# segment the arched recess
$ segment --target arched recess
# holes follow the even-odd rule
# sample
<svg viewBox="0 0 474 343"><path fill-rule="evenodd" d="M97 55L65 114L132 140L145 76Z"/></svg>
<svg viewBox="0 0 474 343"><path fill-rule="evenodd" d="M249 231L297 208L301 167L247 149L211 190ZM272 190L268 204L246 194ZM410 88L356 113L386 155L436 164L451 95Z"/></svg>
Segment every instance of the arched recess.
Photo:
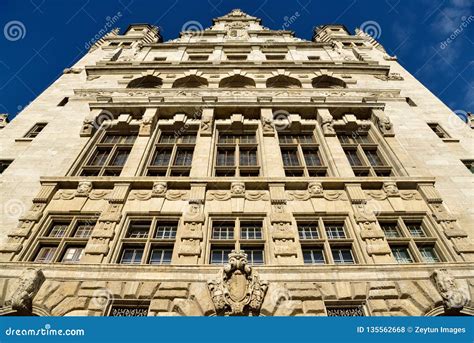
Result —
<svg viewBox="0 0 474 343"><path fill-rule="evenodd" d="M18 311L14 309L10 306L5 307L1 309L0 310L0 316L51 316L51 313L45 309L41 307L34 305L31 311L32 312L24 312Z"/></svg>
<svg viewBox="0 0 474 343"><path fill-rule="evenodd" d="M465 307L458 311L447 311L444 306L438 306L429 311L424 315L427 316L474 316L474 308L465 306Z"/></svg>
<svg viewBox="0 0 474 343"><path fill-rule="evenodd" d="M312 79L312 87L315 88L345 88L347 87L346 83L342 80L328 75L322 75Z"/></svg>
<svg viewBox="0 0 474 343"><path fill-rule="evenodd" d="M301 82L297 79L286 75L277 75L266 80L266 87L269 88L301 88L302 86Z"/></svg>
<svg viewBox="0 0 474 343"><path fill-rule="evenodd" d="M208 80L203 77L195 75L190 75L178 79L173 82L172 88L203 88L208 87Z"/></svg>
<svg viewBox="0 0 474 343"><path fill-rule="evenodd" d="M147 75L133 80L127 85L127 88L159 88L163 85L162 79L156 76L151 75Z"/></svg>
<svg viewBox="0 0 474 343"><path fill-rule="evenodd" d="M219 84L219 88L255 88L256 86L255 81L252 79L248 77L241 75L232 75L221 80Z"/></svg>

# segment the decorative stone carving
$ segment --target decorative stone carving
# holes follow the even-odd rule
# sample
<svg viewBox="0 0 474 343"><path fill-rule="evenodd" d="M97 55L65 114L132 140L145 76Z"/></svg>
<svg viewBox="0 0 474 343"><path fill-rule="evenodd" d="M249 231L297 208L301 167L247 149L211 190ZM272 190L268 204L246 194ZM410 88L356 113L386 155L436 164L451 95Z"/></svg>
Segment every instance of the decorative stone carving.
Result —
<svg viewBox="0 0 474 343"><path fill-rule="evenodd" d="M168 190L166 193L165 197L167 200L174 201L183 200L187 200L189 196L189 191L185 190Z"/></svg>
<svg viewBox="0 0 474 343"><path fill-rule="evenodd" d="M219 273L217 278L208 282L208 286L216 311L218 315L236 316L241 315L258 315L261 307L268 287L268 283L260 280L258 275L248 263L247 256L243 251L237 251L233 250L229 255L229 261Z"/></svg>
<svg viewBox="0 0 474 343"><path fill-rule="evenodd" d="M453 276L445 269L442 269L434 271L433 276L434 281L439 293L443 299L444 305L447 310L455 310L460 311L469 301L469 296L467 292L459 286Z"/></svg>
<svg viewBox="0 0 474 343"><path fill-rule="evenodd" d="M203 115L200 126L200 135L203 136L208 136L212 135L212 125L213 123L212 116L208 116L208 115L205 116Z"/></svg>
<svg viewBox="0 0 474 343"><path fill-rule="evenodd" d="M275 131L274 129L273 122L273 118L266 116L262 116L262 124L263 132L264 136L273 136Z"/></svg>
<svg viewBox="0 0 474 343"><path fill-rule="evenodd" d="M224 201L229 200L232 196L230 191L222 190L213 190L207 192L206 199L209 200Z"/></svg>
<svg viewBox="0 0 474 343"><path fill-rule="evenodd" d="M231 195L234 197L241 197L245 196L245 184L241 182L236 182L231 184Z"/></svg>
<svg viewBox="0 0 474 343"><path fill-rule="evenodd" d="M33 299L39 290L45 279L44 275L41 270L32 268L28 268L21 275L16 288L11 298L11 303L12 309L25 313L31 313L32 307Z"/></svg>
<svg viewBox="0 0 474 343"><path fill-rule="evenodd" d="M374 75L374 77L383 81L402 81L405 79L398 73L390 73L387 75Z"/></svg>
<svg viewBox="0 0 474 343"><path fill-rule="evenodd" d="M311 198L312 197L320 197L324 196L323 187L321 183L319 182L310 182L308 185L308 192Z"/></svg>
<svg viewBox="0 0 474 343"><path fill-rule="evenodd" d="M83 182L79 182L76 192L75 196L80 197L88 197L90 193L92 190L92 183L87 181L81 181Z"/></svg>
<svg viewBox="0 0 474 343"><path fill-rule="evenodd" d="M377 126L382 134L385 136L394 136L393 125L390 119L385 113L383 110L379 109L373 109L372 112L373 115L372 118L374 122Z"/></svg>
<svg viewBox="0 0 474 343"><path fill-rule="evenodd" d="M387 195L388 196L397 196L399 195L399 191L396 182L384 182L383 187L383 189Z"/></svg>
<svg viewBox="0 0 474 343"><path fill-rule="evenodd" d="M336 134L334 127L334 121L333 116L328 113L322 112L320 113L321 119L321 123L324 135L327 136L335 136Z"/></svg>
<svg viewBox="0 0 474 343"><path fill-rule="evenodd" d="M155 197L163 197L166 195L167 189L167 183L165 182L154 182L152 190L152 196Z"/></svg>
<svg viewBox="0 0 474 343"><path fill-rule="evenodd" d="M245 199L250 201L269 200L269 195L268 191L246 191L245 195Z"/></svg>
<svg viewBox="0 0 474 343"><path fill-rule="evenodd" d="M152 132L152 128L154 120L154 116L143 116L143 117L140 123L139 134L139 136L150 136L151 132Z"/></svg>
<svg viewBox="0 0 474 343"><path fill-rule="evenodd" d="M78 74L82 72L82 69L80 68L66 68L63 70L63 74Z"/></svg>
<svg viewBox="0 0 474 343"><path fill-rule="evenodd" d="M88 137L92 136L93 133L96 126L96 122L94 117L88 116L90 117L85 118L80 132L80 136L83 137Z"/></svg>

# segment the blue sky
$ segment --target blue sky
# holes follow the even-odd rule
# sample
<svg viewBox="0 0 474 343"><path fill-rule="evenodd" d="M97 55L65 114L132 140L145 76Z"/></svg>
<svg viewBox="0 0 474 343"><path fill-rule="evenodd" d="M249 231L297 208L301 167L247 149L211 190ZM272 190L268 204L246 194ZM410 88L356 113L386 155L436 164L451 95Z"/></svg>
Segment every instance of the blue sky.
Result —
<svg viewBox="0 0 474 343"><path fill-rule="evenodd" d="M110 17L120 14L120 19L114 24L123 30L131 23L149 23L159 26L165 40L175 38L185 23L192 20L198 21L205 27L211 26L211 18L227 13L234 8L240 8L248 13L262 18L264 25L272 29L281 29L286 22L299 38L311 39L313 26L339 22L353 31L356 27L376 28L374 33L390 54L397 55L401 64L413 74L454 111L462 116L465 112L474 111L474 0L301 0L291 1L269 0L113 0L0 0L0 113L5 112L14 117L56 79L61 75L63 69L72 65L86 52L86 45L106 24ZM288 20L298 12L297 20Z"/></svg>

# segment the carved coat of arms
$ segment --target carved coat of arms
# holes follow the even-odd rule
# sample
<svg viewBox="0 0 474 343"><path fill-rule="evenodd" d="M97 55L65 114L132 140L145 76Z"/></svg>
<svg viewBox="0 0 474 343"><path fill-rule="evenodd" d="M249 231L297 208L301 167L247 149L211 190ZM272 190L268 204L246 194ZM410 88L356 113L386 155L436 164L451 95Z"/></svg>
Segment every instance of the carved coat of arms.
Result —
<svg viewBox="0 0 474 343"><path fill-rule="evenodd" d="M227 315L231 316L246 315L258 315L259 311L264 299L268 287L268 283L260 280L258 275L247 262L247 255L242 251L234 251L229 254L229 261L219 273L217 278L208 282L208 287L218 315Z"/></svg>

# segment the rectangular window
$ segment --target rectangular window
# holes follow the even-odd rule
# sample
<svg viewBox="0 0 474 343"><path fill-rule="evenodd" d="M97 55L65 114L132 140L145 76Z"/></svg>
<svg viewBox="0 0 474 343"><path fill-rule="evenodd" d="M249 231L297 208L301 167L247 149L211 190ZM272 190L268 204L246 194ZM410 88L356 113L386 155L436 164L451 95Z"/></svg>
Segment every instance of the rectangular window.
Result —
<svg viewBox="0 0 474 343"><path fill-rule="evenodd" d="M299 238L303 240L310 239L320 239L319 234L318 225L317 223L311 224L313 223L298 223L298 226Z"/></svg>
<svg viewBox="0 0 474 343"><path fill-rule="evenodd" d="M196 140L196 132L194 132L178 135L174 133L163 131L158 137L154 147L154 151L147 167L147 176L189 176L192 164Z"/></svg>
<svg viewBox="0 0 474 343"><path fill-rule="evenodd" d="M325 228L328 239L342 239L346 238L345 232L344 229L344 224L326 223L324 224Z"/></svg>
<svg viewBox="0 0 474 343"><path fill-rule="evenodd" d="M262 239L262 230L261 223L247 223L243 222L242 224L241 222L240 228L241 236L240 234L241 239L245 240L249 240Z"/></svg>
<svg viewBox="0 0 474 343"><path fill-rule="evenodd" d="M437 253L436 252L435 248L432 246L418 246L419 251L421 255L423 262L430 263L435 263L440 262L440 260Z"/></svg>
<svg viewBox="0 0 474 343"><path fill-rule="evenodd" d="M84 252L84 248L82 247L68 247L65 252L63 256L62 261L64 263L75 263L79 262L82 257Z"/></svg>
<svg viewBox="0 0 474 343"><path fill-rule="evenodd" d="M305 160L307 166L320 166L322 165L321 160L317 151L313 151L305 150L303 151Z"/></svg>
<svg viewBox="0 0 474 343"><path fill-rule="evenodd" d="M156 231L155 238L160 239L175 239L176 237L177 230L178 224L177 222L158 222L156 227Z"/></svg>
<svg viewBox="0 0 474 343"><path fill-rule="evenodd" d="M346 150L344 151L350 164L352 167L357 166L362 166L362 163L360 159L357 154L356 150Z"/></svg>
<svg viewBox="0 0 474 343"><path fill-rule="evenodd" d="M93 148L92 152L81 170L80 175L85 176L98 176L102 175L107 176L119 176L129 156L137 135L136 133L132 133L125 135L108 132L103 135L99 141Z"/></svg>
<svg viewBox="0 0 474 343"><path fill-rule="evenodd" d="M41 247L37 254L35 259L34 260L35 262L39 262L46 263L52 262L57 249L57 247Z"/></svg>
<svg viewBox="0 0 474 343"><path fill-rule="evenodd" d="M466 167L470 172L474 174L474 160L461 160L461 161ZM1 169L0 172L1 174Z"/></svg>
<svg viewBox="0 0 474 343"><path fill-rule="evenodd" d="M378 155L376 150L372 150L366 149L364 151L367 158L368 159L371 166L379 166L383 165L383 164L379 156Z"/></svg>
<svg viewBox="0 0 474 343"><path fill-rule="evenodd" d="M74 237L79 238L89 238L97 222L93 221L79 221L77 224L74 235Z"/></svg>
<svg viewBox="0 0 474 343"><path fill-rule="evenodd" d="M324 255L324 252L322 248L316 248L312 249L303 249L303 255L304 263L307 264L324 264L326 263Z"/></svg>
<svg viewBox="0 0 474 343"><path fill-rule="evenodd" d="M46 127L47 123L36 123L24 136L24 138L27 138L32 139L37 137L42 130Z"/></svg>
<svg viewBox="0 0 474 343"><path fill-rule="evenodd" d="M224 133L219 133L217 142L217 146L215 168L215 176L237 176L246 177L257 176L259 175L258 146L255 133L234 134Z"/></svg>
<svg viewBox="0 0 474 343"><path fill-rule="evenodd" d="M354 259L352 254L352 250L348 248L338 248L334 247L331 249L334 262L334 263L339 264L355 264Z"/></svg>
<svg viewBox="0 0 474 343"><path fill-rule="evenodd" d="M234 238L234 224L233 222L230 222L226 223L213 223L212 239L227 240L235 239Z"/></svg>
<svg viewBox="0 0 474 343"><path fill-rule="evenodd" d="M442 139L446 139L451 138L449 134L437 123L428 123L428 125L431 129L438 137Z"/></svg>
<svg viewBox="0 0 474 343"><path fill-rule="evenodd" d="M150 221L131 221L128 230L127 237L130 238L147 238L149 234L151 223Z"/></svg>
<svg viewBox="0 0 474 343"><path fill-rule="evenodd" d="M290 150L284 149L286 150L282 150L283 164L285 167L292 166L300 166L300 164L298 158L297 150L296 149L292 150Z"/></svg>
<svg viewBox="0 0 474 343"><path fill-rule="evenodd" d="M405 224L409 232L412 237L424 237L426 236L423 230L421 222L406 222L405 220Z"/></svg>
<svg viewBox="0 0 474 343"><path fill-rule="evenodd" d="M140 264L143 256L144 249L142 248L125 248L127 249L123 249L122 256L120 262L122 264Z"/></svg>
<svg viewBox="0 0 474 343"><path fill-rule="evenodd" d="M48 237L61 238L65 236L66 234L66 232L70 224L70 222L61 222L63 223L54 222L52 226L48 235Z"/></svg>
<svg viewBox="0 0 474 343"><path fill-rule="evenodd" d="M408 248L406 247L399 247L395 246L390 248L394 257L397 262L401 264L413 263L413 258L412 258Z"/></svg>
<svg viewBox="0 0 474 343"><path fill-rule="evenodd" d="M380 225L384 233L387 238L393 238L402 237L398 228L398 224L395 222L387 222L383 223L380 223Z"/></svg>
<svg viewBox="0 0 474 343"><path fill-rule="evenodd" d="M228 256L231 252L233 248L217 248L211 250L211 264L217 264L222 265L228 262Z"/></svg>
<svg viewBox="0 0 474 343"><path fill-rule="evenodd" d="M254 265L263 265L264 263L264 251L262 246L262 248L258 247L248 247L242 246L242 250L247 254L247 257L249 264Z"/></svg>
<svg viewBox="0 0 474 343"><path fill-rule="evenodd" d="M173 249L171 248L153 248L151 252L149 264L155 264L153 265L159 264L157 265L171 264L172 259L172 255Z"/></svg>

